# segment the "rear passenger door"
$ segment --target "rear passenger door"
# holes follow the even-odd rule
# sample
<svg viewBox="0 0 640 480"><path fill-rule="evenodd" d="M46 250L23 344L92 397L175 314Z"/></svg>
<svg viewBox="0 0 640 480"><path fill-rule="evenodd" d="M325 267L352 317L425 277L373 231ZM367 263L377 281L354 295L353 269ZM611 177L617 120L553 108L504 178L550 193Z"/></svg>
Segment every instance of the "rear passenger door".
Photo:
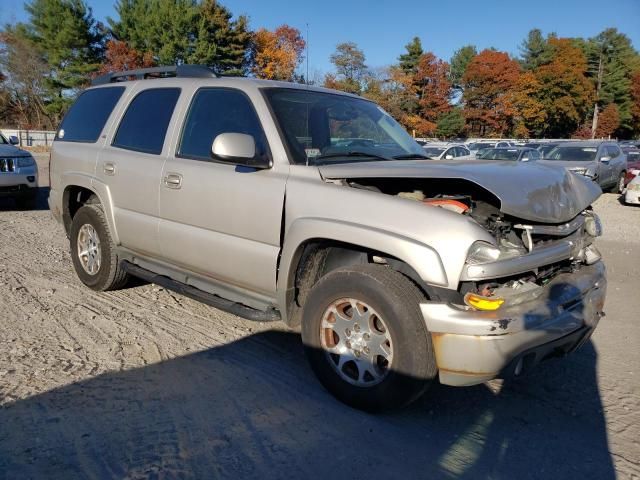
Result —
<svg viewBox="0 0 640 480"><path fill-rule="evenodd" d="M168 87L166 88L149 88L132 92L132 97L115 131L111 132L111 143L103 149L99 156L97 168L97 178L108 186L111 197L116 230L121 246L148 256L157 256L160 252L158 237L159 211L158 194L164 160L163 151L167 130L180 94L180 87Z"/></svg>
<svg viewBox="0 0 640 480"><path fill-rule="evenodd" d="M221 87L204 87L195 91L185 116L175 153L168 158L162 173L162 184L160 190L160 209L161 219L159 233L162 256L171 264L199 275L206 281L256 299L260 302L274 298L276 287L276 273L279 251L285 187L289 166L275 164L271 169L259 170L214 161L211 156L211 147L214 139L221 133L244 133L252 136L261 155L270 155L270 149L258 115L250 98L240 89ZM221 290L223 297L229 291Z"/></svg>

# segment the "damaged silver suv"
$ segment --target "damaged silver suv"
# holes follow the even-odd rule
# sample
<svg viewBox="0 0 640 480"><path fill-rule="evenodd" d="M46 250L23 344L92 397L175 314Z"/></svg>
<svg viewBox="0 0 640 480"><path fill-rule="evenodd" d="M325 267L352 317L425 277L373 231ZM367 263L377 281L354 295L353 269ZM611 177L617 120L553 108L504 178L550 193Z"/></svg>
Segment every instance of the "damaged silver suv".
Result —
<svg viewBox="0 0 640 480"><path fill-rule="evenodd" d="M472 160L434 161L425 159L422 149L380 106L357 96L309 86L242 78L219 78L202 66L180 66L110 74L97 79L94 86L81 94L62 122L52 149L50 208L67 232L75 271L86 286L99 291L121 288L132 274L248 319L281 322L300 330L310 364L324 386L344 403L370 411L402 406L417 398L434 381L464 387L502 376L523 375L542 360L574 351L588 340L602 314L606 288L605 269L593 241L601 232L600 221L590 206L602 192L592 181L559 168L532 163Z"/></svg>

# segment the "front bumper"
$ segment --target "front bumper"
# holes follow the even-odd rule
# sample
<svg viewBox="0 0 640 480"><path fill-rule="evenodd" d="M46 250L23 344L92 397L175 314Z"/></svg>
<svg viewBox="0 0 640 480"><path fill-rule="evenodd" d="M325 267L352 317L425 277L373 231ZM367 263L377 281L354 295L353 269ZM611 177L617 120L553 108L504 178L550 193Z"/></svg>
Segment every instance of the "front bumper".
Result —
<svg viewBox="0 0 640 480"><path fill-rule="evenodd" d="M511 373L521 374L523 368L555 353L567 353L578 347L590 336L602 315L606 291L605 266L599 261L589 266L584 266L574 273L560 274L545 286L507 299L503 307L495 311L481 311L466 309L443 303L423 303L421 308L427 327L431 333L441 383L456 386L473 385Z"/></svg>
<svg viewBox="0 0 640 480"><path fill-rule="evenodd" d="M27 167L25 168L21 168L14 172L0 172L0 196L11 196L26 195L33 192L33 189L38 186L38 172L36 167Z"/></svg>
<svg viewBox="0 0 640 480"><path fill-rule="evenodd" d="M631 190L627 189L625 193L625 195L624 200L626 204L632 204L636 205L640 204L640 190Z"/></svg>

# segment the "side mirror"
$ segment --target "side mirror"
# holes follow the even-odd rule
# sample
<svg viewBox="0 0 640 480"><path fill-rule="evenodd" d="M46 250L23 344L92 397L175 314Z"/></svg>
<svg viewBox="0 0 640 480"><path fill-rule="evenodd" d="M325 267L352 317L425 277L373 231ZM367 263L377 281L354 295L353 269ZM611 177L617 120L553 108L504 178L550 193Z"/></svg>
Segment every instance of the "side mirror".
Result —
<svg viewBox="0 0 640 480"><path fill-rule="evenodd" d="M273 162L265 156L256 155L255 139L250 135L239 133L222 133L215 138L212 144L211 150L212 158L217 161L261 169L271 168Z"/></svg>
<svg viewBox="0 0 640 480"><path fill-rule="evenodd" d="M608 163L611 159L612 158L608 156L604 156L600 158L600 161L603 163Z"/></svg>
<svg viewBox="0 0 640 480"><path fill-rule="evenodd" d="M454 158L453 155L449 154L448 153L445 157L446 160L450 160Z"/></svg>
<svg viewBox="0 0 640 480"><path fill-rule="evenodd" d="M19 140L17 136L10 136L9 141L10 144L13 145L17 145L19 144Z"/></svg>

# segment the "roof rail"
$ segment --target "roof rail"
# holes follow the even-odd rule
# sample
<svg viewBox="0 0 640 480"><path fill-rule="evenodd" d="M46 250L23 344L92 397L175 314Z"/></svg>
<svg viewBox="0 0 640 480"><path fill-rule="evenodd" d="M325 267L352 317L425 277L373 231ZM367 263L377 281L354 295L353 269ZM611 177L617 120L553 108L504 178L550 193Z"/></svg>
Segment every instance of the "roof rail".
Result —
<svg viewBox="0 0 640 480"><path fill-rule="evenodd" d="M151 78L166 78L170 77L197 78L216 78L218 77L212 69L204 65L174 65L131 70L127 70L119 72L113 72L101 75L92 80L91 85L93 86L119 82L126 81L132 77L136 80L141 80Z"/></svg>

